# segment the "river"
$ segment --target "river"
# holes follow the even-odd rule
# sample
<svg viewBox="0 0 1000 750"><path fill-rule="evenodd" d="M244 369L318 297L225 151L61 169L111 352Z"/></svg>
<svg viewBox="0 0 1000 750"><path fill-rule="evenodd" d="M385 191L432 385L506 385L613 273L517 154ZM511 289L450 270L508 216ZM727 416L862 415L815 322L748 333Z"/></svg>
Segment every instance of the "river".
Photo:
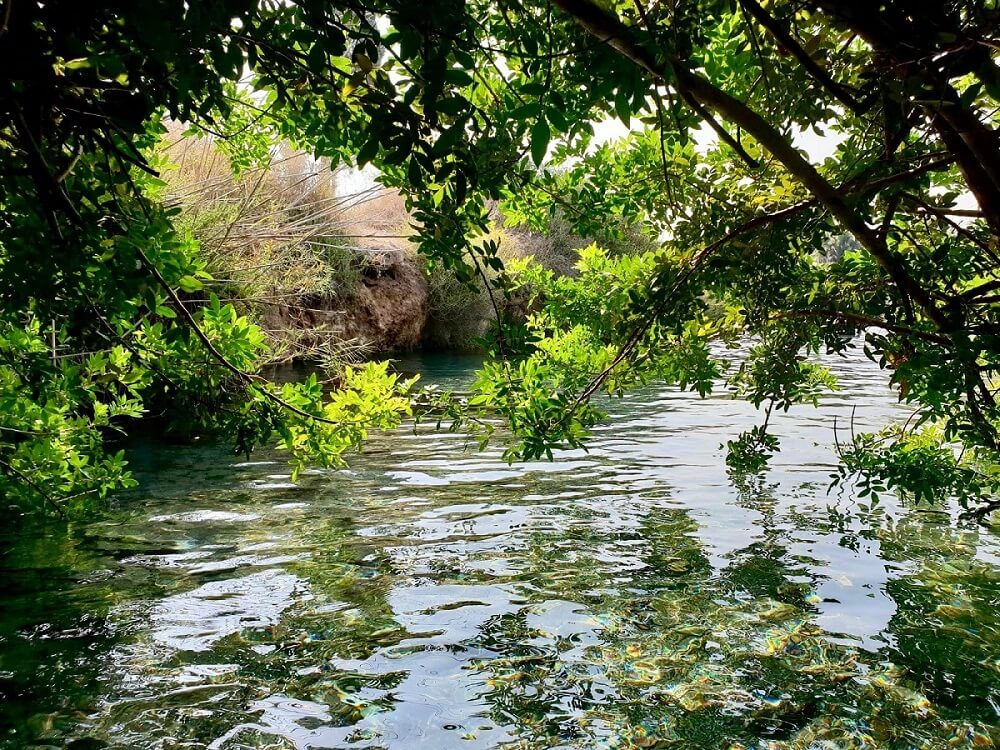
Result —
<svg viewBox="0 0 1000 750"><path fill-rule="evenodd" d="M562 452L553 461L506 465L495 447L479 453L462 435L422 428L374 437L344 470L310 472L293 484L281 455L264 451L246 460L214 445L138 444L129 456L142 485L88 520L0 530L0 748L385 748L391 750L590 748L800 749L992 747L1000 744L1000 548L997 533L945 513L901 507L890 498L871 508L846 491L829 491L834 425L861 430L907 416L871 362L831 359L842 388L817 407L797 407L771 421L784 446L765 478L733 486L719 445L755 422L754 409L720 395L706 399L655 386L609 405L614 418L597 430L587 451ZM446 388L461 390L470 380L475 358L424 355L399 364Z"/></svg>

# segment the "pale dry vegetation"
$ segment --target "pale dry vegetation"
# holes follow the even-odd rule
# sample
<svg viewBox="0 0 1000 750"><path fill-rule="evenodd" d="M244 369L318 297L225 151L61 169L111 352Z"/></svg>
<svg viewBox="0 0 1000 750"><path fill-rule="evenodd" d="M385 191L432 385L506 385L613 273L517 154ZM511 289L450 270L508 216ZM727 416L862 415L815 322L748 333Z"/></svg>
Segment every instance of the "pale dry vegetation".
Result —
<svg viewBox="0 0 1000 750"><path fill-rule="evenodd" d="M182 232L189 232L200 244L213 280L207 287L224 301L234 303L261 324L270 338L276 362L299 358L326 359L335 364L365 355L362 342L345 340L343 315L350 310L365 277L376 277L400 261L418 266L427 277L429 310L424 339L429 348L473 349L497 315L486 286L495 279L495 271L470 283L460 281L452 269L426 263L409 241L416 228L399 192L377 186L346 194L338 189L339 172L283 142L274 146L268 163L235 175L226 155L213 137L191 137L178 123L170 123L161 149L171 166L163 172L169 200L182 208L176 224ZM553 217L547 234L505 228L499 213L487 238L498 242L502 261L530 256L559 274L573 274L577 251L590 241L572 234L562 217ZM188 300L197 305L205 298L196 296Z"/></svg>
<svg viewBox="0 0 1000 750"><path fill-rule="evenodd" d="M352 245L355 221L346 215L352 206L371 198L367 195L339 195L337 189L337 174L327 164L281 143L274 148L269 164L234 175L227 158L211 138L186 136L181 125L171 123L161 149L173 166L163 172L170 201L182 208L176 224L182 232L189 232L200 244L213 280L207 287L223 301L233 302L266 328L277 361L306 357L341 362L364 354L357 342L344 341L338 323L339 309L358 280L363 259Z"/></svg>

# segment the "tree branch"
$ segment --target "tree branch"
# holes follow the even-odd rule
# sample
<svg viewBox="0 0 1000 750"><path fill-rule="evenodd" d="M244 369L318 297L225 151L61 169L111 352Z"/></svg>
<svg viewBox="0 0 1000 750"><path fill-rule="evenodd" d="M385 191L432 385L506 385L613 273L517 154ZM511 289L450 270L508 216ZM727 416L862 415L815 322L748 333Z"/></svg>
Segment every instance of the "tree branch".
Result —
<svg viewBox="0 0 1000 750"><path fill-rule="evenodd" d="M760 169L760 163L749 155L738 139L729 133L721 123L697 100L687 95L682 91L682 99L707 123L723 142L730 146L745 163L753 169Z"/></svg>
<svg viewBox="0 0 1000 750"><path fill-rule="evenodd" d="M740 5L772 35L781 49L794 57L811 76L815 79L832 95L857 115L861 115L865 108L823 69L774 18L755 0L740 0Z"/></svg>
<svg viewBox="0 0 1000 750"><path fill-rule="evenodd" d="M329 419L306 411L286 401L268 388L269 382L261 376L242 370L231 363L217 348L197 322L159 270L150 260L141 249L137 248L141 261L168 295L189 326L217 363L235 376L242 382L254 388L263 396L277 405L299 416L325 424L340 425L344 422Z"/></svg>
<svg viewBox="0 0 1000 750"><path fill-rule="evenodd" d="M23 472L5 460L0 459L0 466L8 471L27 485L46 502L51 505L62 518L66 518L66 513L53 496L46 491L32 479Z"/></svg>
<svg viewBox="0 0 1000 750"><path fill-rule="evenodd" d="M818 308L794 310L775 314L771 320L779 320L789 318L813 318L817 317L838 319L857 324L863 329L877 327L902 335L916 338L944 346L951 347L953 342L947 337L936 333L918 330L911 327L894 324L880 319L860 314L829 309Z"/></svg>
<svg viewBox="0 0 1000 750"><path fill-rule="evenodd" d="M848 205L840 191L824 178L776 128L750 107L697 74L686 69L679 59L661 63L654 53L635 41L632 30L615 15L607 12L590 0L552 0L572 16L582 27L608 44L658 79L675 79L679 90L743 128L768 151L829 210L872 256L889 276L902 294L911 297L940 330L951 329L951 321L938 307L928 292L913 280L905 266L889 249L884 240Z"/></svg>

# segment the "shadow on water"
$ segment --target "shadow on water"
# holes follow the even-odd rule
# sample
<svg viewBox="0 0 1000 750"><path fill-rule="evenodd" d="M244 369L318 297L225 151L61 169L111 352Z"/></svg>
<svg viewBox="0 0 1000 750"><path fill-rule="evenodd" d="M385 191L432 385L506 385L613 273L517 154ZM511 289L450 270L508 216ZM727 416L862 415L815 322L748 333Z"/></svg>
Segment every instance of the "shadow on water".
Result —
<svg viewBox="0 0 1000 750"><path fill-rule="evenodd" d="M797 409L775 420L785 448L766 480L732 486L718 445L756 417L745 404L654 389L611 405L616 419L598 430L589 452L563 452L555 462L508 466L493 449L477 454L456 434L405 431L377 438L348 470L312 473L293 485L280 455L264 452L245 462L214 446L137 445L131 456L143 486L87 525L7 535L0 620L0 746L146 748L428 748L908 748L987 747L999 742L1000 662L998 543L992 532L886 504L873 509L827 493L833 418L871 427L902 414L865 365L837 363L843 389L817 410ZM426 356L401 359L397 367L456 390L467 385L475 358Z"/></svg>
<svg viewBox="0 0 1000 750"><path fill-rule="evenodd" d="M0 746L19 747L36 735L71 727L76 718L95 708L98 691L93 687L100 676L108 653L119 638L118 626L108 618L112 593L103 557L78 536L75 529L67 524L54 523L43 527L26 525L0 532L0 602Z"/></svg>

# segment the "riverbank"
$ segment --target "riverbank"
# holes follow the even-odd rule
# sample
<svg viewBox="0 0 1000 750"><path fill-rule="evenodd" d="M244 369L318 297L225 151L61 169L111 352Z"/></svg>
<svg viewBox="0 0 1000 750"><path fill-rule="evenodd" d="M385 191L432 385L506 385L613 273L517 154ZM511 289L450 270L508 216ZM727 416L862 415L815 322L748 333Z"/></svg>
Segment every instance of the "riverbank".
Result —
<svg viewBox="0 0 1000 750"><path fill-rule="evenodd" d="M277 362L299 359L349 361L373 352L475 351L497 316L486 287L496 276L494 270L463 283L453 270L420 257L409 240L416 228L400 194L377 185L368 177L345 170L330 171L329 165L279 143L265 163L234 172L229 157L211 137L191 138L175 123L165 137L161 151L171 167L163 171L168 197L179 208L177 227L196 241L213 277L205 289L234 304L266 331ZM574 274L578 251L594 240L575 235L560 212L552 216L543 231L507 226L499 212L495 212L490 233L480 239L497 242L503 262L529 257L559 275ZM635 253L652 247L637 230L606 241L616 254Z"/></svg>

